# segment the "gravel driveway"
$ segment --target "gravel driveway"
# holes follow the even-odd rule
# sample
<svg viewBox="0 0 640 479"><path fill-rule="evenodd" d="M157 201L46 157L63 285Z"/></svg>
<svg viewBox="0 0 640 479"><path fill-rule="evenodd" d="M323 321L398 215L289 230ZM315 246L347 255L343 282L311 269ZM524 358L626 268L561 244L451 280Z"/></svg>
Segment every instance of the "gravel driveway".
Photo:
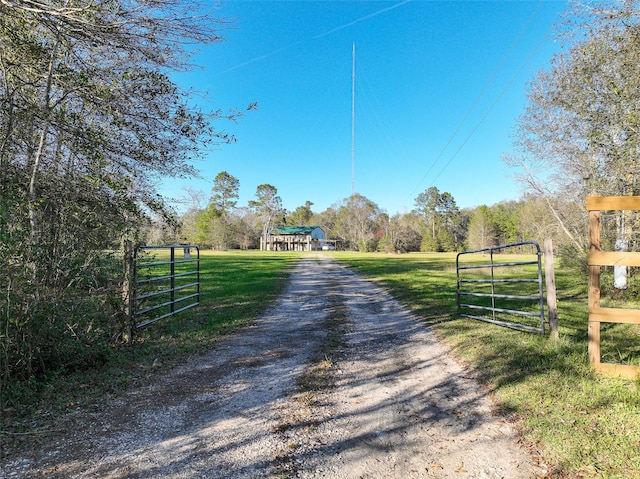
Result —
<svg viewBox="0 0 640 479"><path fill-rule="evenodd" d="M429 329L378 287L326 257L306 257L300 261L279 301L251 326L221 341L213 350L160 377L153 386L135 389L95 410L79 412L65 419L66 433L0 465L0 477L15 478L326 478L529 478L544 474L519 443L511 424L491 412L495 409L490 397L435 338Z"/></svg>

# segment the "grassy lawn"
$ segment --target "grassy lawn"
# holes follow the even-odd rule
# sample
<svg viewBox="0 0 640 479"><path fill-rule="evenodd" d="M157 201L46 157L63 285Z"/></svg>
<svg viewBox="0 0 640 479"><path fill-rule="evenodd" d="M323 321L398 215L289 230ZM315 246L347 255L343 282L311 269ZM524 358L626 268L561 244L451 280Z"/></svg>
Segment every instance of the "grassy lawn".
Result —
<svg viewBox="0 0 640 479"><path fill-rule="evenodd" d="M587 277L556 268L560 333L560 341L554 342L538 333L511 329L457 316L455 254L416 254L396 255L331 252L327 253L383 286L430 325L459 358L475 370L481 380L491 388L502 412L519 419L526 440L550 467L549 477L640 478L640 381L627 381L596 376L587 364ZM102 400L132 386L150 382L156 374L209 348L223 335L249 323L267 308L282 290L290 268L300 257L300 253L237 252L218 253L201 252L202 305L138 330L132 344L116 347L99 370L83 371L37 383L14 385L14 404L4 410L10 420L2 429L18 432L40 430L57 413ZM640 364L640 327L603 327L603 361ZM19 441L19 436L0 434L2 440Z"/></svg>
<svg viewBox="0 0 640 479"><path fill-rule="evenodd" d="M588 368L587 346L587 278L572 272L556 269L560 339L557 343L538 333L520 331L470 319L458 319L456 307L456 287L455 254L424 254L394 255L334 253L337 259L379 283L436 329L437 333L454 351L456 355L478 372L480 379L492 389L503 413L512 414L520 420L525 438L551 467L550 477L640 478L640 381L628 381L597 376ZM640 341L640 328L608 327L603 334L603 361L637 364Z"/></svg>
<svg viewBox="0 0 640 479"><path fill-rule="evenodd" d="M268 307L281 291L286 282L290 267L299 258L297 254L256 252L236 252L222 253L203 251L201 255L201 298L199 306L136 330L133 341L127 345L116 345L98 369L77 371L72 374L53 374L49 377L3 386L2 391L3 424L0 440L15 437L6 431L19 434L48 427L47 423L59 413L99 401L117 394L127 387L148 383L158 373L184 361L191 356L207 350L222 336L249 323ZM165 254L168 258L168 253L161 251L157 255Z"/></svg>
<svg viewBox="0 0 640 479"><path fill-rule="evenodd" d="M300 256L294 253L242 252L222 252L202 251L201 256L200 276L201 286L200 306L170 318L164 319L137 330L135 340L138 345L143 345L144 356L156 355L158 360L171 361L176 357L184 360L184 355L200 352L206 350L223 335L237 328L248 324L267 308L270 303L276 298L286 284L289 269Z"/></svg>

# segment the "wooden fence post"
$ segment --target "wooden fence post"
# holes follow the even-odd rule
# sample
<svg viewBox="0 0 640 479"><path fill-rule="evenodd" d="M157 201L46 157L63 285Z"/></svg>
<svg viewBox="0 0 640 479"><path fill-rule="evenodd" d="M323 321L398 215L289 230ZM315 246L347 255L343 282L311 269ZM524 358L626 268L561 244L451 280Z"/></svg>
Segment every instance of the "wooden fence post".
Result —
<svg viewBox="0 0 640 479"><path fill-rule="evenodd" d="M557 305L555 278L553 248L552 239L549 238L544 241L545 275L547 295L547 303L549 318L550 333L552 338L556 340L559 338L558 324Z"/></svg>
<svg viewBox="0 0 640 479"><path fill-rule="evenodd" d="M127 343L131 341L132 337L132 327L134 320L134 302L135 286L134 267L135 269L133 244L131 240L124 240L123 272L122 292L123 308L123 313L122 336L124 342Z"/></svg>
<svg viewBox="0 0 640 479"><path fill-rule="evenodd" d="M607 307L601 307L601 267L640 267L640 252L608 251L602 251L601 232L601 211L622 211L627 210L640 211L640 196L622 196L600 197L596 195L589 195L586 200L586 208L589 213L589 253L588 257L589 277L589 295L588 299L589 307L588 345L589 359L591 366L597 371L616 376L637 380L640 374L640 367L631 365L615 363L603 363L601 359L601 323L640 324L640 309L634 309Z"/></svg>
<svg viewBox="0 0 640 479"><path fill-rule="evenodd" d="M588 299L590 315L588 326L588 352L590 363L593 367L599 365L601 361L600 336L600 320L592 320L591 312L600 308L600 279L601 269L599 265L589 265L589 284ZM600 236L600 211L593 210L589 212L589 240L590 244L589 251L592 253L601 251Z"/></svg>

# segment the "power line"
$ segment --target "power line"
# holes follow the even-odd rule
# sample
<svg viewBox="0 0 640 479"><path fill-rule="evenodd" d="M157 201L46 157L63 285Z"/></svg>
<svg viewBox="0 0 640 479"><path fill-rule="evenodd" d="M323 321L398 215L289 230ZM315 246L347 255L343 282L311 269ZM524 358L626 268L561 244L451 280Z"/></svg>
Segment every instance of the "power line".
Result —
<svg viewBox="0 0 640 479"><path fill-rule="evenodd" d="M218 73L220 75L225 74L248 65L255 63L270 57L276 54L294 47L311 40L316 40L330 35L336 32L344 29L382 14L411 2L413 0L404 0L400 2L376 11L356 19L344 24L340 25L322 33L296 41L284 46L278 48L271 51L230 67Z"/></svg>
<svg viewBox="0 0 640 479"><path fill-rule="evenodd" d="M432 183L436 181L451 163L479 128L500 100L513 84L524 68L544 42L545 38L543 38L518 70L507 85L489 108L485 114L476 125L460 146L436 176Z"/></svg>
<svg viewBox="0 0 640 479"><path fill-rule="evenodd" d="M471 114L492 83L519 41L529 27L536 16L542 5L544 0L540 0L536 8L525 23L507 51L506 51L498 65L469 109L452 134L447 142L421 179L404 201L404 204L411 198L421 185L435 166L440 160ZM502 92L487 112L458 149L443 168L434 179L432 183L438 178L472 136L497 103L499 99L503 96L533 55L532 53L518 71L507 86ZM540 43L533 52L539 49Z"/></svg>

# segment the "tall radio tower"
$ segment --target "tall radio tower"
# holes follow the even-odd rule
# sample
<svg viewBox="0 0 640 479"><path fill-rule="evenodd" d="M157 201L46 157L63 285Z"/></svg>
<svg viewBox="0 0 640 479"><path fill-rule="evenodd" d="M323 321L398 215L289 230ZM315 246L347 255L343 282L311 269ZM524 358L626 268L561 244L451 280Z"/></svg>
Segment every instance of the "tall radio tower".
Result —
<svg viewBox="0 0 640 479"><path fill-rule="evenodd" d="M353 43L352 48L352 111L351 115L352 119L351 126L351 152L352 168L351 191L352 197L354 193L355 175L355 43Z"/></svg>

